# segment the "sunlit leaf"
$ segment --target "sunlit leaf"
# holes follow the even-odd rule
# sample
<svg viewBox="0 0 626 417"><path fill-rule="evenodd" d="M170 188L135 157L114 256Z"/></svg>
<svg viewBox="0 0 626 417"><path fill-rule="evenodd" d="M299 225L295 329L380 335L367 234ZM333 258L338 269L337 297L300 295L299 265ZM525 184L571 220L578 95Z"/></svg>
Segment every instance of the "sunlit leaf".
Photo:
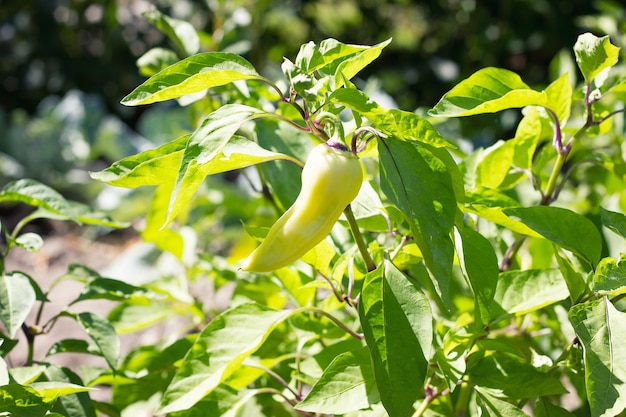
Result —
<svg viewBox="0 0 626 417"><path fill-rule="evenodd" d="M467 116L486 113L492 113L512 108L519 108L531 105L548 106L548 100L545 92L540 92L530 89L516 73L505 69L489 67L480 70L459 83L441 98L434 108L429 111L432 116L455 117Z"/></svg>
<svg viewBox="0 0 626 417"><path fill-rule="evenodd" d="M371 354L376 382L383 404L391 417L409 417L413 412L413 403L424 395L424 384L430 359L432 355L432 314L428 300L423 294L420 289L390 262L386 260L383 265L369 274L365 279L359 305L359 315L367 344Z"/></svg>
<svg viewBox="0 0 626 417"><path fill-rule="evenodd" d="M518 233L534 237L541 237L541 235L523 223L510 217L505 214L505 209L510 208L521 207L520 203L512 198L496 190L484 189L480 189L473 192L466 192L465 199L466 206L465 210L478 216Z"/></svg>
<svg viewBox="0 0 626 417"><path fill-rule="evenodd" d="M101 354L111 369L115 371L120 352L120 341L112 325L109 321L90 312L76 313L63 312L62 315L72 318L81 325L87 334L95 343L100 350Z"/></svg>
<svg viewBox="0 0 626 417"><path fill-rule="evenodd" d="M626 293L626 255L621 253L619 261L609 257L602 259L602 260L597 267L593 285L593 291L603 295L617 295Z"/></svg>
<svg viewBox="0 0 626 417"><path fill-rule="evenodd" d="M489 240L474 230L468 228L458 229L459 245L457 252L464 271L468 278L474 293L475 301L478 307L477 311L480 312L481 318L484 323L489 323L491 319L501 313L501 310L494 301L499 274L498 261L494 250Z"/></svg>
<svg viewBox="0 0 626 417"><path fill-rule="evenodd" d="M494 300L506 313L520 315L534 311L567 298L569 294L567 286L560 271L555 269L539 269L537 270L514 270L501 273L498 279Z"/></svg>
<svg viewBox="0 0 626 417"><path fill-rule="evenodd" d="M47 402L50 402L61 396L78 393L79 392L86 392L90 390L90 388L70 383L52 381L50 382L36 382L29 385L32 388Z"/></svg>
<svg viewBox="0 0 626 417"><path fill-rule="evenodd" d="M586 389L592 417L606 417L619 415L626 407L626 313L620 312L604 297L603 299L573 306L569 313L570 320L583 347L584 353Z"/></svg>
<svg viewBox="0 0 626 417"><path fill-rule="evenodd" d="M456 199L451 177L445 164L425 147L387 137L384 141L379 141L381 188L384 193L403 213L413 230L414 238L423 254L426 265L435 277L442 298L445 302L449 302L449 287L451 278L454 249L450 236L455 219L456 209Z"/></svg>
<svg viewBox="0 0 626 417"><path fill-rule="evenodd" d="M231 83L240 80L259 80L263 79L249 62L238 55L224 52L208 52L191 56L168 67L151 77L123 99L121 103L128 106L142 105L177 98L182 96L199 92L206 89Z"/></svg>
<svg viewBox="0 0 626 417"><path fill-rule="evenodd" d="M618 62L619 56L619 48L611 44L609 35L599 38L590 33L584 33L578 37L576 44L574 46L574 52L576 57L576 61L586 81L591 82L605 69L613 66Z"/></svg>
<svg viewBox="0 0 626 417"><path fill-rule="evenodd" d="M600 217L603 225L609 229L623 238L626 239L626 215L616 212L605 209L602 207L600 207Z"/></svg>
<svg viewBox="0 0 626 417"><path fill-rule="evenodd" d="M275 154L264 150L253 142L234 135L244 123L260 117L268 116L265 112L256 108L237 104L229 104L221 107L205 118L201 125L191 136L187 142L170 200L167 219L168 224L184 208L204 179L208 175L244 167L264 161L276 159L288 159L289 157Z"/></svg>
<svg viewBox="0 0 626 417"><path fill-rule="evenodd" d="M76 221L76 214L72 207L62 195L50 187L32 179L19 179L5 185L0 191L0 202L19 202L27 204L34 207L39 207L54 213L60 214Z"/></svg>
<svg viewBox="0 0 626 417"><path fill-rule="evenodd" d="M94 179L119 187L134 188L144 186L159 185L165 183L174 181L178 172L184 151L186 145L191 135L186 135L177 139L157 147L120 160L112 164L107 168L98 172L91 172L90 176Z"/></svg>
<svg viewBox="0 0 626 417"><path fill-rule="evenodd" d="M197 53L200 47L200 39L192 24L186 21L172 18L159 12L155 7L143 13L143 16L149 21L158 29L171 39L180 50L187 55L191 55Z"/></svg>
<svg viewBox="0 0 626 417"><path fill-rule="evenodd" d="M329 414L343 414L361 409L367 408L372 404L380 401L377 390L371 365L371 360L367 347L355 351L342 353L334 359L312 388L310 392L304 400L297 404L296 409L306 411Z"/></svg>
<svg viewBox="0 0 626 417"><path fill-rule="evenodd" d="M0 190L0 202L21 202L39 208L28 216L33 219L38 218L46 218L62 220L69 220L79 223L118 228L127 227L128 224L115 221L105 213L101 211L93 209L85 204L65 199L62 195L50 187L35 180L29 179L21 179L9 183Z"/></svg>
<svg viewBox="0 0 626 417"><path fill-rule="evenodd" d="M570 115L572 100L572 87L569 80L568 74L563 74L556 80L549 85L548 86L545 91L547 98L546 106L552 110L561 124L564 125Z"/></svg>
<svg viewBox="0 0 626 417"><path fill-rule="evenodd" d="M558 207L537 206L531 207L508 208L503 211L508 216L517 219L545 238L564 248L573 252L587 260L592 265L596 265L600 259L602 244L599 231L593 223L585 217L570 210Z"/></svg>
<svg viewBox="0 0 626 417"><path fill-rule="evenodd" d="M336 104L347 106L369 120L374 127L387 135L392 136L398 139L414 141L426 143L435 147L447 147L452 148L456 147L439 134L439 133L431 124L428 120L414 113L396 109L387 109L380 106L365 94L356 88L343 88L334 91L329 98L330 101Z"/></svg>
<svg viewBox="0 0 626 417"><path fill-rule="evenodd" d="M203 330L183 360L177 373L164 394L159 413L168 413L187 409L191 407L212 391L238 368L244 360L256 350L270 334L273 329L292 313L288 310L274 310L258 304L242 304L219 315Z"/></svg>
<svg viewBox="0 0 626 417"><path fill-rule="evenodd" d="M10 384L0 387L0 409L4 412L8 412L10 416L29 417L42 417L52 408L52 404L46 403L36 390L27 386L15 384Z"/></svg>
<svg viewBox="0 0 626 417"><path fill-rule="evenodd" d="M137 59L136 63L141 75L148 77L153 75L178 61L178 57L174 51L163 48L158 47L150 49Z"/></svg>
<svg viewBox="0 0 626 417"><path fill-rule="evenodd" d="M542 372L533 365L520 361L519 358L502 351L496 351L491 355L487 355L471 362L468 366L467 374L471 382L479 386L498 390L510 398L519 399L561 394L567 392L557 376ZM484 355L481 351L478 355Z"/></svg>
<svg viewBox="0 0 626 417"><path fill-rule="evenodd" d="M29 278L25 275L19 272L13 272L1 276L0 281L0 320L8 332L10 337L14 338L31 311L36 301L36 295Z"/></svg>
<svg viewBox="0 0 626 417"><path fill-rule="evenodd" d="M335 74L335 83L337 88L343 85L343 80L345 79L350 80L363 69L380 56L383 48L390 44L391 38L378 44L371 46L341 62L337 67ZM327 56L330 54L326 53L323 55Z"/></svg>
<svg viewBox="0 0 626 417"><path fill-rule="evenodd" d="M83 417L97 417L93 402L88 393L89 388L85 388L81 379L78 375L68 368L62 368L54 365L46 366L45 373L50 385L45 387L48 395L62 394L56 400L53 410L62 416Z"/></svg>
<svg viewBox="0 0 626 417"><path fill-rule="evenodd" d="M29 252L35 252L39 250L43 245L43 238L39 235L35 233L30 232L22 234L15 239L15 243L20 247Z"/></svg>
<svg viewBox="0 0 626 417"><path fill-rule="evenodd" d="M480 410L485 413L486 416L493 417L528 417L528 414L524 413L521 409L508 402L498 398L490 394L485 390L481 389L476 389L477 399L477 403Z"/></svg>

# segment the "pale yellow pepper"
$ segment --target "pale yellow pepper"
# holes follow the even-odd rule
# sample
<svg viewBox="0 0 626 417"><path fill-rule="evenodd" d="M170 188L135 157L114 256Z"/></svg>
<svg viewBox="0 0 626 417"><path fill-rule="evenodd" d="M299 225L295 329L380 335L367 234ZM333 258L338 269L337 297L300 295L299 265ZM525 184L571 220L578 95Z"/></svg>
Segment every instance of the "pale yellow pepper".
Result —
<svg viewBox="0 0 626 417"><path fill-rule="evenodd" d="M302 172L302 188L295 202L276 222L270 229L265 239L248 257L243 263L240 269L244 271L259 272L269 272L293 263L315 246L327 236L343 211L356 197L360 189L363 179L361 164L357 156L338 143L323 143L316 146L309 155Z"/></svg>

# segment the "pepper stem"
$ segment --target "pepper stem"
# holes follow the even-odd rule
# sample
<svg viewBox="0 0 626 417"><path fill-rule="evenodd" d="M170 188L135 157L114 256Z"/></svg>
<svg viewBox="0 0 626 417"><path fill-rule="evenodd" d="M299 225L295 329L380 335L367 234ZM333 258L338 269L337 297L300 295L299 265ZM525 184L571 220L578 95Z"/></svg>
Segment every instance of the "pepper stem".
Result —
<svg viewBox="0 0 626 417"><path fill-rule="evenodd" d="M343 124L337 115L329 112L322 112L315 118L314 125L315 127L323 129L327 124L331 126L330 139L326 142L332 146L338 146L343 145L344 148L346 148L344 141L345 134L344 131Z"/></svg>
<svg viewBox="0 0 626 417"><path fill-rule="evenodd" d="M381 132L374 128L370 126L363 126L355 130L351 142L351 149L352 153L356 155L359 152L363 151L369 141L375 137L380 138L384 136ZM367 135L371 135L371 137L367 139L359 146L357 144L359 138L367 136Z"/></svg>
<svg viewBox="0 0 626 417"><path fill-rule="evenodd" d="M344 213L348 221L351 230L358 248L363 258L367 268L368 272L374 271L377 267L369 252L366 244L360 231L356 220L350 204L349 204L344 211Z"/></svg>

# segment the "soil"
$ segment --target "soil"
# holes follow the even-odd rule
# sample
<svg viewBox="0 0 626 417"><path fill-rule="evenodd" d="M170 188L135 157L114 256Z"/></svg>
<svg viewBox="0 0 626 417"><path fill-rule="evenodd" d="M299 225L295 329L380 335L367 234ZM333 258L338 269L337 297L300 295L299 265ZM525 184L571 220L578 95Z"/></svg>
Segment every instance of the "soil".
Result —
<svg viewBox="0 0 626 417"><path fill-rule="evenodd" d="M59 222L48 222L34 226L31 230L43 234L44 244L39 251L31 253L19 248L13 248L5 261L5 272L20 271L33 278L47 295L50 302L46 304L40 321L35 324L37 304L26 321L27 325L41 326L61 311L67 309L73 312L90 311L105 318L114 304L105 300L89 301L80 302L68 308L68 304L78 296L82 288L82 284L72 280L64 280L55 284L56 280L67 272L70 265L75 263L84 265L98 272L103 271L115 264L122 254L131 248L142 244L140 239L132 229L100 236L85 236L85 229L72 226ZM49 333L35 336L34 360L46 361L78 371L81 365L107 366L103 359L94 355L64 353L46 357L47 352L52 344L59 340L71 338L88 340L88 337L79 325L69 318L60 318ZM27 345L25 335L21 331L17 333L18 344L5 359L10 368L25 365L27 358ZM138 342L140 334L121 338L122 350L126 351ZM99 394L95 392L94 399L107 395L105 391ZM1 222L6 225L6 217Z"/></svg>

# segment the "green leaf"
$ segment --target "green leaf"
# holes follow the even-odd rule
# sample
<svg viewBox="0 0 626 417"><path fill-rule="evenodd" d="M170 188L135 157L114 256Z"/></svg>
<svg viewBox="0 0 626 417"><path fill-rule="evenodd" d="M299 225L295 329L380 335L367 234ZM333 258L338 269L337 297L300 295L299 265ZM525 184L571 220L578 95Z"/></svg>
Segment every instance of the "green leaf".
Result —
<svg viewBox="0 0 626 417"><path fill-rule="evenodd" d="M186 55L196 54L200 48L200 39L192 24L186 21L172 18L159 12L155 7L143 13L143 16L168 37L172 40L177 47Z"/></svg>
<svg viewBox="0 0 626 417"><path fill-rule="evenodd" d="M533 237L541 238L541 235L523 223L507 216L504 209L520 207L520 203L512 198L495 190L481 189L474 192L466 192L465 197L466 211L477 215L496 224L518 233Z"/></svg>
<svg viewBox="0 0 626 417"><path fill-rule="evenodd" d="M212 322L203 330L183 360L177 373L164 394L159 413L168 413L188 409L213 390L242 364L244 360L258 349L275 327L285 320L292 312L288 310L277 311L258 304L243 304L226 311L214 318Z"/></svg>
<svg viewBox="0 0 626 417"><path fill-rule="evenodd" d="M513 163L515 167L531 171L533 167L534 159L538 144L544 141L552 140L554 134L553 129L553 122L549 116L535 107L527 107L523 113L524 115L522 119L519 123L515 132L515 137L509 141L514 143L515 148L513 156Z"/></svg>
<svg viewBox="0 0 626 417"><path fill-rule="evenodd" d="M42 397L32 388L16 384L11 384L0 387L0 410L10 413L9 416L30 417L43 417L52 406L53 404L45 403Z"/></svg>
<svg viewBox="0 0 626 417"><path fill-rule="evenodd" d="M176 310L169 306L154 302L147 306L122 303L112 309L107 318L112 324L118 334L124 334L133 332L144 329L161 321L167 318L177 314Z"/></svg>
<svg viewBox="0 0 626 417"><path fill-rule="evenodd" d="M610 230L622 237L626 239L626 215L616 212L610 211L600 206L600 217L602 224Z"/></svg>
<svg viewBox="0 0 626 417"><path fill-rule="evenodd" d="M223 52L208 52L191 56L170 66L159 72L144 82L123 99L121 103L128 106L133 106L153 103L181 97L185 95L199 92L206 89L223 85L240 80L263 80L252 65L243 58L235 54Z"/></svg>
<svg viewBox="0 0 626 417"><path fill-rule="evenodd" d="M546 106L552 110L563 126L570 116L572 101L572 87L570 83L568 74L565 73L547 87L545 91L547 98Z"/></svg>
<svg viewBox="0 0 626 417"><path fill-rule="evenodd" d="M609 35L599 38L590 33L586 33L579 36L574 47L574 52L576 57L576 61L586 82L590 83L605 69L613 66L618 62L619 56L619 48L611 44Z"/></svg>
<svg viewBox="0 0 626 417"><path fill-rule="evenodd" d="M486 390L480 389L476 389L477 401L478 406L482 412L484 412L486 416L491 417L528 417L528 414L525 413L520 409L508 402L489 394Z"/></svg>
<svg viewBox="0 0 626 417"><path fill-rule="evenodd" d="M449 291L454 253L454 247L450 237L455 218L456 208L456 199L451 177L445 164L425 147L391 138L378 141L381 189L384 193L402 212L411 226L415 239L424 257L426 265L436 280L442 298L447 304L449 301Z"/></svg>
<svg viewBox="0 0 626 417"><path fill-rule="evenodd" d="M256 108L238 104L227 104L218 109L205 118L201 125L191 136L186 146L172 193L166 222L168 223L178 214L191 198L207 175L248 166L262 161L287 157L283 156L279 157L268 151L264 151L252 142L234 135L245 122L269 115ZM232 147L226 147L230 142Z"/></svg>
<svg viewBox="0 0 626 417"><path fill-rule="evenodd" d="M397 139L420 142L425 143L437 148L442 147L455 148L456 146L445 139L439 133L431 124L428 120L414 113L395 109L387 109L380 106L364 93L355 88L343 88L334 91L329 97L329 101L336 104L346 106L358 113L370 121L372 126L389 136L392 136Z"/></svg>
<svg viewBox="0 0 626 417"><path fill-rule="evenodd" d="M67 202L79 222L86 225L103 226L113 228L125 228L131 224L127 222L119 222L106 213L102 211L94 209L85 204L70 200L67 201ZM64 220L72 220L72 218L68 217Z"/></svg>
<svg viewBox="0 0 626 417"><path fill-rule="evenodd" d="M9 334L9 337L14 338L31 311L36 301L36 294L31 284L30 278L19 272L12 272L2 276L0 280L0 320Z"/></svg>
<svg viewBox="0 0 626 417"><path fill-rule="evenodd" d="M536 270L519 270L509 271L501 273L497 282L497 286L494 298L494 302L500 306L508 314L522 315L542 308L548 305L555 303L564 299L569 295L568 289L559 269L538 269Z"/></svg>
<svg viewBox="0 0 626 417"><path fill-rule="evenodd" d="M519 108L531 105L548 106L547 94L530 89L515 72L504 69L489 67L480 70L458 84L441 98L434 108L429 111L431 116L458 117L489 113L493 113L512 108Z"/></svg>
<svg viewBox="0 0 626 417"><path fill-rule="evenodd" d="M146 216L145 226L141 233L142 238L147 242L152 242L161 250L171 253L184 264L183 255L184 255L185 241L179 230L166 229L161 227L165 224L167 218L169 205L174 183L172 182L157 186L152 197L147 215Z"/></svg>
<svg viewBox="0 0 626 417"><path fill-rule="evenodd" d="M79 353L97 355L101 355L100 349L96 345L92 344L85 340L81 339L66 339L55 342L50 348L45 356L50 356L61 353Z"/></svg>
<svg viewBox="0 0 626 417"><path fill-rule="evenodd" d="M297 410L328 414L343 414L366 408L380 401L376 388L369 351L365 348L350 352L345 352L336 357L313 386L305 399L296 405Z"/></svg>
<svg viewBox="0 0 626 417"><path fill-rule="evenodd" d="M573 264L569 258L562 249L555 247L554 253L561 272L569 291L570 297L573 302L576 302L584 295L588 288L587 282L588 272L579 271Z"/></svg>
<svg viewBox="0 0 626 417"><path fill-rule="evenodd" d="M384 48L391 43L391 38L378 44L368 47L344 60L338 65L336 71L334 72L336 89L343 85L344 80L350 80L358 73L381 55L383 47ZM325 51L324 56L326 57L331 54Z"/></svg>
<svg viewBox="0 0 626 417"><path fill-rule="evenodd" d="M566 410L553 404L546 398L542 398L537 401L534 409L535 417L573 417L575 415Z"/></svg>
<svg viewBox="0 0 626 417"><path fill-rule="evenodd" d="M295 64L301 73L310 75L316 72L329 75L334 76L336 85L335 88L340 88L344 79L349 80L379 56L384 48L392 41L389 39L373 46L345 44L334 39L330 38L324 40L320 43L319 48L312 42L303 45L300 49L295 61Z"/></svg>
<svg viewBox="0 0 626 417"><path fill-rule="evenodd" d="M45 371L49 365L33 365L29 366L15 367L10 370L10 374L12 379L19 384L27 385L38 380Z"/></svg>
<svg viewBox="0 0 626 417"><path fill-rule="evenodd" d="M458 229L460 246L457 250L460 262L473 290L476 304L483 323L488 323L500 313L501 309L493 302L498 282L499 270L498 261L495 252L488 239L470 228L465 227L462 229Z"/></svg>
<svg viewBox="0 0 626 417"><path fill-rule="evenodd" d="M82 326L85 331L94 342L100 350L101 355L102 355L111 369L115 371L117 362L120 354L120 342L113 326L109 321L90 312L76 313L63 312L61 315L73 318L78 323Z"/></svg>
<svg viewBox="0 0 626 417"><path fill-rule="evenodd" d="M616 262L613 258L608 257L603 259L596 268L593 286L593 291L602 295L617 295L626 293L626 255L622 254L621 253L619 261Z"/></svg>
<svg viewBox="0 0 626 417"><path fill-rule="evenodd" d="M293 156L304 162L315 145L307 134L285 123L279 123L275 120L267 118L259 120L256 124L257 130L257 139L260 146L271 151ZM261 164L258 168L261 176L271 192L273 198L281 212L286 211L293 203L301 190L301 180L302 164L298 165L285 161L278 160L270 164Z"/></svg>
<svg viewBox="0 0 626 417"><path fill-rule="evenodd" d="M98 172L89 172L92 178L118 187L133 188L144 186L160 185L166 183L175 181L186 145L191 135L186 135L173 141L164 144L159 147L142 152L128 157L113 163L110 167Z"/></svg>
<svg viewBox="0 0 626 417"><path fill-rule="evenodd" d="M83 382L74 372L67 368L62 368L52 365L46 367L45 375L52 386L46 387L47 395L57 394L62 395L56 401L53 410L62 416L83 417L97 417L95 412L94 405L87 391L89 388L83 387Z"/></svg>
<svg viewBox="0 0 626 417"><path fill-rule="evenodd" d="M181 181L175 185L170 202L169 222L171 221L189 201L206 176L242 168L269 161L282 160L300 164L295 158L282 154L269 151L262 148L255 143L241 136L231 136L218 153L212 154L207 162L200 162L203 153L212 153L214 144L206 142L202 145L203 149L198 157L189 160L189 164L185 166L187 160L183 159L181 171L186 169Z"/></svg>
<svg viewBox="0 0 626 417"><path fill-rule="evenodd" d="M491 355L487 355L477 359L472 358L468 367L467 374L470 382L479 386L498 390L511 399L520 399L562 394L567 392L557 376L543 373L532 365L522 362L518 358L502 351L494 351Z"/></svg>
<svg viewBox="0 0 626 417"><path fill-rule="evenodd" d="M114 279L99 277L88 282L83 288L80 294L70 305L86 300L102 299L116 301L126 301L137 304L148 305L157 298L157 295L144 288L132 285L125 282Z"/></svg>
<svg viewBox="0 0 626 417"><path fill-rule="evenodd" d="M573 252L583 258L593 266L599 262L601 254L602 242L600 232L593 223L585 217L570 210L558 207L536 206L523 208L510 208L503 210L507 216L517 218L522 222L545 238L564 248Z"/></svg>
<svg viewBox="0 0 626 417"><path fill-rule="evenodd" d="M578 338L583 347L584 355L586 389L592 417L603 417L616 416L626 408L626 314L615 309L612 303L605 296L600 300L582 304L577 304L570 309L569 317Z"/></svg>
<svg viewBox="0 0 626 417"><path fill-rule="evenodd" d="M63 196L50 187L32 179L19 179L5 185L0 192L0 202L20 202L35 207L42 208L51 212L63 215L73 220L77 221L73 208Z"/></svg>
<svg viewBox="0 0 626 417"><path fill-rule="evenodd" d="M136 64L139 70L139 73L144 76L149 77L155 74L178 61L178 57L174 51L163 48L158 47L150 49L137 59Z"/></svg>
<svg viewBox="0 0 626 417"><path fill-rule="evenodd" d="M15 243L20 247L25 250L29 252L35 252L39 250L43 245L43 238L39 235L35 233L30 232L22 234L15 239Z"/></svg>
<svg viewBox="0 0 626 417"><path fill-rule="evenodd" d="M55 400L61 396L73 394L81 392L86 392L90 390L90 388L75 384L64 382L51 381L47 382L35 382L29 385L32 388L42 397L45 402L50 402Z"/></svg>
<svg viewBox="0 0 626 417"><path fill-rule="evenodd" d="M415 284L411 281L390 262L386 260L381 267L366 276L359 304L359 315L367 344L371 354L376 382L383 404L391 417L402 417L412 415L414 402L424 395L424 384L428 369L428 364L432 354L432 341L433 337L432 316L429 302Z"/></svg>
<svg viewBox="0 0 626 417"><path fill-rule="evenodd" d="M129 224L117 222L111 218L105 213L98 210L95 210L84 204L75 201L67 200L60 194L50 187L32 179L21 179L7 184L0 192L0 203L4 201L11 202L21 202L38 208L39 209L29 215L29 219L46 218L62 220L69 220L79 223L103 226L117 228L127 227Z"/></svg>
<svg viewBox="0 0 626 417"><path fill-rule="evenodd" d="M8 369L8 367L4 359L3 360L3 355L1 356L0 357L0 386L7 385L9 384L10 380Z"/></svg>
<svg viewBox="0 0 626 417"><path fill-rule="evenodd" d="M484 151L483 154L484 155L476 167L476 186L491 189L497 189L502 185L512 168L514 168L513 164L514 154L516 150L516 144L513 139L508 141L499 141Z"/></svg>

